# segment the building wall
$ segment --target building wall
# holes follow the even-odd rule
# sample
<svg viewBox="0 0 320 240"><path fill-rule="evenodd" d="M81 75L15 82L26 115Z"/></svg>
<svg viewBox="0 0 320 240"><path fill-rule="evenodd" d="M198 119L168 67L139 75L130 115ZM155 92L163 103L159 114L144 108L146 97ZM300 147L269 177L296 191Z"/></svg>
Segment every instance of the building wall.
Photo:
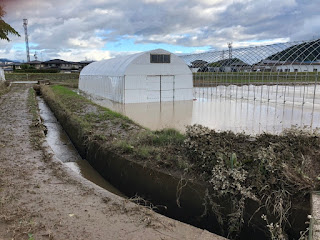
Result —
<svg viewBox="0 0 320 240"><path fill-rule="evenodd" d="M277 71L288 72L314 72L314 70L315 68L317 72L320 72L320 65L280 65L275 67Z"/></svg>

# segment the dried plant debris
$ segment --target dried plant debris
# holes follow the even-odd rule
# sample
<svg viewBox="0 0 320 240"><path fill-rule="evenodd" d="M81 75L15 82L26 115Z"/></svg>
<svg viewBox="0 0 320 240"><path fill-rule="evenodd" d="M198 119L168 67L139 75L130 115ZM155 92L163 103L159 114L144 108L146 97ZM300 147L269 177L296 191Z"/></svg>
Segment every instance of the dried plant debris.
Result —
<svg viewBox="0 0 320 240"><path fill-rule="evenodd" d="M185 143L186 153L191 164L192 170L202 176L205 181L210 183L209 196L211 200L206 202L220 212L217 208L219 199L224 198L230 200L230 213L218 218L223 219L224 228L228 230L228 237L236 238L239 233L244 222L244 213L247 200L257 203L256 215L263 207L266 216L270 216L276 223L272 225L269 221L267 226L274 226L271 236L278 232L278 239L285 239L285 230L290 224L288 220L293 201L303 201L310 191L319 188L320 160L320 141L319 134L291 128L280 135L273 135L265 133L255 137L243 134L237 134L230 132L218 132L199 125L194 125L187 128Z"/></svg>

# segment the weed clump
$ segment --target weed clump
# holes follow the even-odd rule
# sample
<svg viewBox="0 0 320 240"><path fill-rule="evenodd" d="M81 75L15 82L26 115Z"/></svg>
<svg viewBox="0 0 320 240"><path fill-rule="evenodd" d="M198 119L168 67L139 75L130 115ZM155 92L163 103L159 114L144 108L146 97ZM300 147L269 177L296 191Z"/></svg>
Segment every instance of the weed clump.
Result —
<svg viewBox="0 0 320 240"><path fill-rule="evenodd" d="M289 220L291 204L298 199L304 199L309 192L317 188L318 184L317 178L320 171L320 139L318 135L295 129L288 130L281 135L262 134L255 137L243 134L237 134L230 132L223 132L219 133L199 125L194 125L187 128L185 144L186 153L192 163L192 170L202 176L205 181L210 183L209 196L212 201L206 201L216 208L219 204L217 199L230 199L230 210L222 221L223 226L227 226L228 237L235 238L239 233L243 224L246 220L244 216L244 210L249 201L257 203L256 214L261 212L275 221L280 240L290 224ZM310 164L314 166L310 171Z"/></svg>
<svg viewBox="0 0 320 240"><path fill-rule="evenodd" d="M9 86L7 81L1 81L0 79L0 96L8 92L9 91L9 87L7 86Z"/></svg>

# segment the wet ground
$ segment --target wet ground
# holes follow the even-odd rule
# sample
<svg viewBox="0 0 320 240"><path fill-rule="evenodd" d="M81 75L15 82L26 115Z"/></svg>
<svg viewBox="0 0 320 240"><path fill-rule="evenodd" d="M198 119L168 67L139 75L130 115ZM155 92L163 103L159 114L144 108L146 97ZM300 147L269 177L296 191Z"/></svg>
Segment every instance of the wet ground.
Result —
<svg viewBox="0 0 320 240"><path fill-rule="evenodd" d="M49 146L53 151L56 157L75 172L79 174L83 177L101 187L119 196L126 197L122 193L103 178L86 160L82 159L72 143L68 136L59 123L50 109L41 97L37 97L38 103L39 103L40 115L43 120L43 123L47 128L46 140Z"/></svg>
<svg viewBox="0 0 320 240"><path fill-rule="evenodd" d="M98 98L92 98L92 100L100 105L104 106L121 113L127 116L142 125L153 130L165 128L176 128L184 133L186 125L200 124L219 131L227 130L231 130L235 132L244 132L250 134L258 134L263 132L280 133L285 129L294 126L315 129L320 127L320 86L315 85L295 86L239 86L232 85L228 86L221 86L209 88L194 88L194 101L188 101L167 102L159 103L121 104Z"/></svg>

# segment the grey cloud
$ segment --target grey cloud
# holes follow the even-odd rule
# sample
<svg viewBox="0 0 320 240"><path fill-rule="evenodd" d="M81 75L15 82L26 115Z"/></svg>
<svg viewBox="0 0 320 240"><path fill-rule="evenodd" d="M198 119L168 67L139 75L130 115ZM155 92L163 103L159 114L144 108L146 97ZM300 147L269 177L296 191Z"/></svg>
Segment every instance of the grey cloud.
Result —
<svg viewBox="0 0 320 240"><path fill-rule="evenodd" d="M29 21L29 29L30 41L38 45L33 49L44 50L51 56L54 52L85 48L85 45L75 45L70 39L77 39L81 41L90 41L94 37L98 39L92 44L98 46L109 41L115 41L127 36L134 37L138 43L157 43L162 42L186 46L205 46L218 47L229 41L261 40L279 38L289 38L293 40L308 39L315 35L320 29L313 21L317 21L318 8L317 1L291 0L275 1L254 0L248 1L212 1L182 0L146 3L142 0L133 1L129 0L118 1L114 0L93 0L89 1L81 0L58 0L52 1L30 0L26 1L20 0L4 0L7 14L5 19L23 35L22 18L27 17ZM178 36L155 39L155 36ZM23 43L23 36L16 41ZM225 11L218 11L222 7L226 7ZM217 11L205 11L209 9ZM99 36L96 35L99 30Z"/></svg>

